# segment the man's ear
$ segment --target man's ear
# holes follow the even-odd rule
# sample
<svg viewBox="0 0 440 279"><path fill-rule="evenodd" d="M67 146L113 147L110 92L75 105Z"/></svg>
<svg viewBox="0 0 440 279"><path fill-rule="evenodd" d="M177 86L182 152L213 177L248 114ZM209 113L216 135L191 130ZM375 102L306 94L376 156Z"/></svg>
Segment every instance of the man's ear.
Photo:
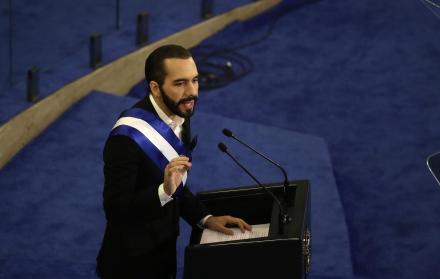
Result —
<svg viewBox="0 0 440 279"><path fill-rule="evenodd" d="M150 81L149 86L151 94L153 94L154 97L160 97L160 89L158 83L155 81Z"/></svg>

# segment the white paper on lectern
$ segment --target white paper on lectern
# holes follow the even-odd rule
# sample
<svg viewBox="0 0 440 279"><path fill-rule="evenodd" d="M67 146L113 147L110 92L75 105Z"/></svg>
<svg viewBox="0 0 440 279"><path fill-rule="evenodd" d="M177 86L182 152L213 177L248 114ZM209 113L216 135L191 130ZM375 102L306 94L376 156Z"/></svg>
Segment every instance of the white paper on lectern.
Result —
<svg viewBox="0 0 440 279"><path fill-rule="evenodd" d="M228 235L215 231L208 229L204 229L202 235L200 243L201 244L213 243L218 242L238 240L250 239L254 238L267 237L269 233L269 229L270 225L269 223L265 224L252 225L252 231L246 231L242 233L239 228L231 228L235 235Z"/></svg>

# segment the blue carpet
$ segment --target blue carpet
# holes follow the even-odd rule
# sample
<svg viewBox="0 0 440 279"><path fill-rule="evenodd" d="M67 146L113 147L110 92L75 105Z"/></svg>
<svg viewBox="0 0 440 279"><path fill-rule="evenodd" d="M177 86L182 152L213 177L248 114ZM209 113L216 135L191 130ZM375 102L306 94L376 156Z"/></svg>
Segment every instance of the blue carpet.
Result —
<svg viewBox="0 0 440 279"><path fill-rule="evenodd" d="M13 51L12 65L13 69L13 87L9 86L9 9L7 1L0 2L0 62L0 103L2 107L0 111L0 124L4 123L18 113L30 106L26 101L26 71L30 65L37 65L40 69L40 98L44 98L63 86L91 72L89 65L89 51L88 46L90 34L97 32L102 34L102 53L103 65L137 49L135 45L135 31L136 15L141 12L146 11L150 13L149 30L149 38L152 42L184 29L202 21L200 14L200 0L192 0L180 1L164 0L159 3L150 1L120 1L120 29L116 30L115 24L116 12L116 1L110 2L103 0L79 1L74 2L62 0L56 2L44 0L31 4L24 0L12 1L13 29L12 39ZM223 1L214 3L214 14L220 14L242 5L249 4L248 0Z"/></svg>
<svg viewBox="0 0 440 279"><path fill-rule="evenodd" d="M120 111L132 105L137 100L127 97L117 97L100 93L92 93L67 112L43 134L22 151L0 174L1 194L5 201L0 208L0 214L4 216L0 228L1 249L0 260L1 264L0 277L11 278L27 278L32 275L42 278L93 278L94 260L103 234L104 218L101 206L101 193L103 184L101 151L106 137ZM326 146L321 138L202 113L197 113L193 121L194 132L199 135L199 142L194 155L194 167L191 173L190 182L193 191L210 190L225 187L251 185L252 181L245 175L217 149L216 144L225 137L219 132L226 126L237 131L243 139L247 140L285 166L291 179L310 178L312 186L312 217L314 273L337 276L348 276L352 275L347 232L342 208L334 181ZM231 142L230 147L264 182L281 181L280 172ZM188 243L189 227L182 223L182 232L179 242L179 266L181 271L183 256L183 249ZM229 175L221 175L220 169Z"/></svg>
<svg viewBox="0 0 440 279"><path fill-rule="evenodd" d="M440 65L440 39L437 33L439 22L420 2L409 1L321 1L286 15L279 20L269 39L239 51L255 63L254 70L251 74L224 88L207 92L200 110L242 120L320 136L328 143L331 157L348 224L355 273L367 276L387 276L399 278L435 278L440 271L436 255L440 245L437 235L440 230L440 190L426 168L425 158L439 148L440 133L438 129L440 102L438 95L440 80L435 77ZM266 32L267 27L251 28L251 23L236 24L206 42L226 47L238 45Z"/></svg>
<svg viewBox="0 0 440 279"><path fill-rule="evenodd" d="M47 131L35 140L2 170L0 174L2 203L0 213L3 217L0 226L1 251L0 260L0 278L94 278L94 260L101 241L104 225L104 215L102 209L102 148L109 130L122 109L132 105L135 99L115 97L99 102L102 98L102 94L93 94L84 101L79 103L70 110L58 121L49 127Z"/></svg>
<svg viewBox="0 0 440 279"><path fill-rule="evenodd" d="M100 93L93 93L76 105L65 114L42 135L29 145L9 164L0 172L1 195L6 200L0 208L3 218L0 229L2 244L0 260L2 266L0 273L3 277L26 278L31 275L47 278L88 278L93 275L94 260L103 232L104 218L101 206L102 172L101 150L106 136L120 111L132 105L136 100L128 97L123 98ZM311 180L313 205L312 216L314 272L318 274L351 275L351 265L347 234L343 212L332 174L332 169L325 144L320 138L206 114L198 113L193 122L194 130L199 136L199 144L194 155L194 166L190 179L193 191L209 190L218 188L254 184L217 149L216 145L223 137L220 131L225 126L240 132L241 136L277 160L286 167L291 179L307 178ZM231 143L230 148L244 161L248 161L253 171L261 176L262 182L281 181L280 173ZM189 235L189 226L182 225L183 230L179 244L179 255L187 244ZM329 247L336 247L337 258L329 251ZM183 259L179 257L179 266L181 269ZM228 175L220 175L219 169ZM219 173L214 178L213 173Z"/></svg>
<svg viewBox="0 0 440 279"><path fill-rule="evenodd" d="M236 136L249 143L262 152L269 155L276 161L285 166L290 179L309 179L311 183L312 205L313 257L313 273L320 274L346 276L352 275L352 270L347 231L343 210L334 180L332 168L325 142L321 138L263 125L236 120L204 113L195 113L193 125L194 133L198 135L199 143L194 154L194 163L189 181L195 191L202 191L211 189L254 184L252 180L247 176L224 154L218 150L217 144L222 141L228 146L230 151L263 182L282 181L282 175L279 170L250 152L240 145L228 139L220 132L226 127L232 130ZM199 103L200 108L204 106L203 98Z"/></svg>

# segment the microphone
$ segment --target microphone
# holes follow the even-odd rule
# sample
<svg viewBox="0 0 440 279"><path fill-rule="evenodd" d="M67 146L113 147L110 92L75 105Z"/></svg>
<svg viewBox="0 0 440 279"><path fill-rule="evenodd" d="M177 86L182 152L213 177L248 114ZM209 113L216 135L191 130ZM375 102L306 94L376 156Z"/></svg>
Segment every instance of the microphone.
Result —
<svg viewBox="0 0 440 279"><path fill-rule="evenodd" d="M292 220L290 216L288 214L286 209L281 203L279 199L268 189L255 178L255 176L250 173L232 154L228 152L227 147L224 143L220 142L218 145L218 147L221 151L225 153L243 170L261 187L265 190L267 194L269 194L279 207L279 234L283 234L284 230L284 225Z"/></svg>
<svg viewBox="0 0 440 279"><path fill-rule="evenodd" d="M225 128L222 132L225 136L230 137L237 141L241 144L243 145L254 152L277 167L281 170L284 176L284 192L286 200L287 202L287 189L288 185L289 185L287 172L285 170L282 166L255 149L242 141L233 135L233 133L229 130Z"/></svg>

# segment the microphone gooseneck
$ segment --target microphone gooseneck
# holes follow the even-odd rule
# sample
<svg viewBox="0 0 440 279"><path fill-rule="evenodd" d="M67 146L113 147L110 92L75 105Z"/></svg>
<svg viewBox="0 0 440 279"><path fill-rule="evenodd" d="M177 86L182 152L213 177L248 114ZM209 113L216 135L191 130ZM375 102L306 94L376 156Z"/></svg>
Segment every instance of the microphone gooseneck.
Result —
<svg viewBox="0 0 440 279"><path fill-rule="evenodd" d="M244 171L261 187L264 189L267 194L269 194L276 203L278 205L280 213L279 218L280 216L279 223L279 233L282 234L283 232L283 225L291 221L291 219L287 212L287 211L278 198L268 189L246 168L229 152L228 153L227 147L224 143L220 142L218 145L218 147L221 151L225 153Z"/></svg>
<svg viewBox="0 0 440 279"><path fill-rule="evenodd" d="M232 132L228 129L224 128L222 131L225 136L230 137L237 141L249 149L271 163L277 167L281 170L284 176L284 192L286 196L287 190L287 188L289 185L287 172L285 170L282 166L265 155L255 149L239 139L240 138L235 137Z"/></svg>

